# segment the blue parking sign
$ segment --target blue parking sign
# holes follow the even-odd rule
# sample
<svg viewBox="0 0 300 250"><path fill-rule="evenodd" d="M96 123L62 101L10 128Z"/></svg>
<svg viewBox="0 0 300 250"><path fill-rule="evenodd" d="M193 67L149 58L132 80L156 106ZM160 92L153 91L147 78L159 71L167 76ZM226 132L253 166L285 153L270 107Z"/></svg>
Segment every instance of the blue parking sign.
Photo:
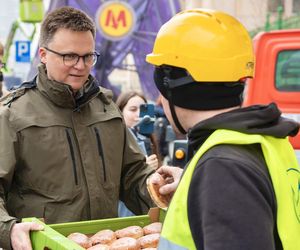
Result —
<svg viewBox="0 0 300 250"><path fill-rule="evenodd" d="M30 49L31 41L16 41L16 62L30 62Z"/></svg>

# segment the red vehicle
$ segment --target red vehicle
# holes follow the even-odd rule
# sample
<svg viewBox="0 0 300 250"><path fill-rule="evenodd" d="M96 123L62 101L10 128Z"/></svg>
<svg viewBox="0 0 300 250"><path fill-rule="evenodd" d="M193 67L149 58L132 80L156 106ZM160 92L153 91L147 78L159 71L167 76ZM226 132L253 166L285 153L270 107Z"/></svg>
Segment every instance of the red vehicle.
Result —
<svg viewBox="0 0 300 250"><path fill-rule="evenodd" d="M300 123L300 29L296 30L285 30L265 32L260 33L253 39L256 58L255 77L247 82L247 89L245 93L245 99L244 106L255 104L267 104L271 102L275 102L283 113L283 116L293 119ZM293 146L298 152L298 158L300 158L299 152L300 148L300 132L296 137L290 138L290 140Z"/></svg>

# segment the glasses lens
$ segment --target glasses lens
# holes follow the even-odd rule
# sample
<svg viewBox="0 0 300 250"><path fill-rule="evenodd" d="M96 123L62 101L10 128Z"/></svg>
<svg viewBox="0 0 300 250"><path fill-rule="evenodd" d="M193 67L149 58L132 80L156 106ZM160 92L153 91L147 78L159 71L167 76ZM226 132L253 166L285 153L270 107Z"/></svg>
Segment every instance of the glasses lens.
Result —
<svg viewBox="0 0 300 250"><path fill-rule="evenodd" d="M84 58L85 64L88 66L94 66L96 64L97 60L97 56L94 52L93 54L85 55Z"/></svg>
<svg viewBox="0 0 300 250"><path fill-rule="evenodd" d="M63 57L64 64L67 66L75 66L73 65L77 64L78 60L79 60L79 56L75 54L65 54Z"/></svg>

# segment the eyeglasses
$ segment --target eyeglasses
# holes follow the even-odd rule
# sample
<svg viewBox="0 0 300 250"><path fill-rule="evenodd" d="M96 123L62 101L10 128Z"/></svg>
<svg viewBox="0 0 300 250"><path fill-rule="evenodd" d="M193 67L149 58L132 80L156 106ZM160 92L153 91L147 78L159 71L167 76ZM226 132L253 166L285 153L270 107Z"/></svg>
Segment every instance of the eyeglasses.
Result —
<svg viewBox="0 0 300 250"><path fill-rule="evenodd" d="M68 67L75 66L78 62L80 58L82 58L86 66L90 66L90 67L95 65L97 61L99 54L96 52L91 53L81 56L77 54L73 53L63 54L53 50L46 47L44 47L46 50L51 52L62 57L63 58L63 62L65 66L70 66Z"/></svg>

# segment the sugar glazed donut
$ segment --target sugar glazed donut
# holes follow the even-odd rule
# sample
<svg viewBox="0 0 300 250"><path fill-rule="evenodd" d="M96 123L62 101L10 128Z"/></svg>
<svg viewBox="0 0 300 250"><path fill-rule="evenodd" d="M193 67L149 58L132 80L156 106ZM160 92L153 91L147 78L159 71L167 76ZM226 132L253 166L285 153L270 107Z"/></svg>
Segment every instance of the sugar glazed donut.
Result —
<svg viewBox="0 0 300 250"><path fill-rule="evenodd" d="M139 244L137 240L133 238L129 237L123 237L125 238L121 238L113 242L110 246L110 250L139 250L141 249Z"/></svg>
<svg viewBox="0 0 300 250"><path fill-rule="evenodd" d="M141 237L145 234L144 233L143 229L139 226L131 226L115 231L115 233L117 238L130 237L136 239Z"/></svg>
<svg viewBox="0 0 300 250"><path fill-rule="evenodd" d="M85 234L74 232L76 233L71 233L71 234L67 236L67 238L73 241L84 248L88 248L92 246L90 239Z"/></svg>
<svg viewBox="0 0 300 250"><path fill-rule="evenodd" d="M91 243L93 246L97 244L105 244L110 245L115 239L116 241L116 234L112 230L106 229L108 230L102 230L93 235L90 239Z"/></svg>
<svg viewBox="0 0 300 250"><path fill-rule="evenodd" d="M138 239L138 242L141 247L141 248L145 249L143 248L156 248L158 245L159 240L160 236L160 234L159 233L155 233L153 234L149 234L142 237Z"/></svg>
<svg viewBox="0 0 300 250"><path fill-rule="evenodd" d="M156 222L152 223L144 227L143 226L144 234L145 235L157 233L161 233L162 225L162 223L160 222Z"/></svg>
<svg viewBox="0 0 300 250"><path fill-rule="evenodd" d="M95 245L89 248L86 249L88 250L110 250L110 247L108 245L102 244L98 244L96 245Z"/></svg>
<svg viewBox="0 0 300 250"><path fill-rule="evenodd" d="M159 191L160 187L165 185L166 184L167 184L166 180L159 174L158 173L154 173L148 178L146 182L148 191L151 197L154 202L159 208L166 209L170 203L171 197L170 195L161 195ZM156 178L160 181L156 184L153 184L152 181L153 178Z"/></svg>

